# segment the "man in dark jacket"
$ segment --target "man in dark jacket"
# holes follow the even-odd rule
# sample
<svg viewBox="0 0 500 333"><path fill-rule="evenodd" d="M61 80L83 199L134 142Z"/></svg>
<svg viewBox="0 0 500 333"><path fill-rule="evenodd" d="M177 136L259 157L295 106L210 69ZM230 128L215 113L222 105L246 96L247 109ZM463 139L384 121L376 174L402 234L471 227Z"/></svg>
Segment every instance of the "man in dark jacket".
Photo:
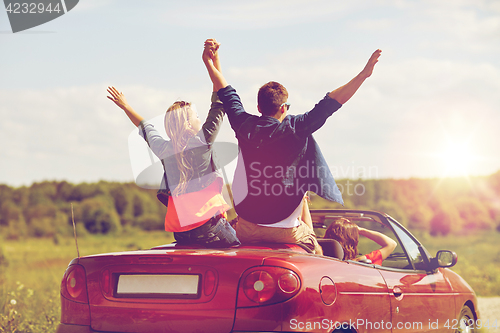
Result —
<svg viewBox="0 0 500 333"><path fill-rule="evenodd" d="M260 242L296 243L305 245L314 253L322 254L314 233L305 197L306 191L312 191L328 200L343 203L341 194L312 134L321 127L330 116L352 97L361 85L371 74L381 54L381 50L376 50L362 71L348 83L327 94L312 110L301 115L293 116L286 114L290 106L287 102L288 93L282 85L276 82L270 82L261 87L258 94L258 109L262 116L251 115L245 111L236 90L227 84L226 80L210 59L204 61L212 81L238 140L240 152L233 182L233 192L236 213L239 217L236 229L237 235L242 243ZM205 47L216 51L219 45L215 40L210 39L205 42Z"/></svg>

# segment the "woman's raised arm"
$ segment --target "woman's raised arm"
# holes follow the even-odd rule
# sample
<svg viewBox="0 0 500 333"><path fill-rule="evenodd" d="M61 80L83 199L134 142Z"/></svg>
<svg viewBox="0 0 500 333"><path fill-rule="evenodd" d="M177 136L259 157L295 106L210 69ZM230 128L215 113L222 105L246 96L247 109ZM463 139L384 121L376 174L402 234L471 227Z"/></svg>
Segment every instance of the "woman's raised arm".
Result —
<svg viewBox="0 0 500 333"><path fill-rule="evenodd" d="M128 104L126 99L122 92L119 92L115 87L111 86L107 90L111 96L107 96L107 98L114 102L117 106L124 110L126 114L135 126L139 126L140 122L145 119L142 117Z"/></svg>

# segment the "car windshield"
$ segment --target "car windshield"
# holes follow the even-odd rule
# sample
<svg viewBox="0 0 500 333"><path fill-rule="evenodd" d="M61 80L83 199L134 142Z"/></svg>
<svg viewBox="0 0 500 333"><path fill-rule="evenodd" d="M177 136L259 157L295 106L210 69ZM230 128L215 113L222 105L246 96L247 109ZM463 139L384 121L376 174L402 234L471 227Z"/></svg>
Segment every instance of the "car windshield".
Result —
<svg viewBox="0 0 500 333"><path fill-rule="evenodd" d="M317 215L312 213L314 226L318 238L324 238L327 228L335 221L341 218L346 218L350 221L358 225L358 227L378 232L394 240L397 244L395 250L382 262L382 266L386 267L402 269L420 269L425 266L425 262L418 244L408 235L406 231L393 222L389 222L390 226L383 224L380 216L365 213L325 214L321 214ZM364 255L368 255L374 251L380 249L380 245L370 239L360 236L358 244L358 257ZM393 228L397 234L393 233Z"/></svg>

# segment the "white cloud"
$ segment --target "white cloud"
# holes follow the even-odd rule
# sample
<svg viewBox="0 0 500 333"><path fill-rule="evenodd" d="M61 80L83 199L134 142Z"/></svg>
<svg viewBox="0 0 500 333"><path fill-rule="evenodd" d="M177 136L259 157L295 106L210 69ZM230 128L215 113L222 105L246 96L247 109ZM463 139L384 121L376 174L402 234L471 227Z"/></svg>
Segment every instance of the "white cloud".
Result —
<svg viewBox="0 0 500 333"><path fill-rule="evenodd" d="M372 77L367 80L356 95L340 110L315 135L330 165L347 170L351 165L368 167L377 166L381 176L436 176L441 174L430 159L426 164L425 159L433 155L449 133L455 138L473 132L472 145L489 159L489 163L482 162L475 165L475 173L486 174L496 171L499 166L494 143L500 141L500 136L495 129L500 122L496 109L500 102L500 97L496 92L500 90L500 69L489 62L480 63L419 57L398 60L393 53L383 54ZM249 110L255 108L255 96L259 85L248 87L255 82L264 83L274 79L287 87L292 105L291 113L308 111L328 91L348 82L365 64L357 59L348 60L349 54L337 55L332 49L308 50L296 49L283 54L278 54L264 67L241 67L229 70L229 76L237 82L247 84L247 88L239 90L245 104Z"/></svg>
<svg viewBox="0 0 500 333"><path fill-rule="evenodd" d="M394 19L367 19L363 20L354 22L350 25L356 29L368 31L375 31L378 33L382 33L390 30L391 29L395 29L397 24L399 24L398 20Z"/></svg>
<svg viewBox="0 0 500 333"><path fill-rule="evenodd" d="M0 155L2 159L0 166L0 183L15 185L29 184L34 180L66 179L74 182L87 181L96 181L101 179L125 181L133 180L128 149L128 136L135 128L128 119L123 111L106 98L106 83L88 86L38 90L0 91L1 108L0 116L3 120L0 124ZM194 102L202 119L206 116L210 103L210 91L190 91L182 92L172 89L167 92L152 87L132 85L117 88L125 94L128 101L139 114L148 119L161 115L175 100L182 99ZM219 136L219 141L237 142L227 123Z"/></svg>
<svg viewBox="0 0 500 333"><path fill-rule="evenodd" d="M440 40L429 41L428 48L444 49L455 48L459 51L464 52L485 52L494 50L499 52L498 37L500 30L500 7L497 2L489 1L466 1L440 1L424 2L421 7L416 10L413 15L421 16L421 20L413 20L412 28L414 31L427 32L431 34L438 32L443 38Z"/></svg>
<svg viewBox="0 0 500 333"><path fill-rule="evenodd" d="M119 7L123 2L119 0L80 0L75 8L79 11L89 11L97 9L114 4Z"/></svg>
<svg viewBox="0 0 500 333"><path fill-rule="evenodd" d="M293 25L298 23L311 22L321 20L329 20L342 16L355 9L353 5L344 1L304 0L262 0L241 2L226 0L217 2L195 1L185 1L165 10L161 18L167 20L171 25L189 27L218 28L231 27L231 29L259 29Z"/></svg>

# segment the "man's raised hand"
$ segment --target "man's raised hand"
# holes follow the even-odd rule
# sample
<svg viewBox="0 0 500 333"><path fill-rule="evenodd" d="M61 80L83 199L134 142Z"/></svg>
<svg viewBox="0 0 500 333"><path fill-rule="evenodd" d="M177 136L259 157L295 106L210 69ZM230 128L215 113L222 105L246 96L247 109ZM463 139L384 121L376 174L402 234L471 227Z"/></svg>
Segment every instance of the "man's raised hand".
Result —
<svg viewBox="0 0 500 333"><path fill-rule="evenodd" d="M373 71L375 65L378 61L378 60L381 55L382 51L379 49L377 49L371 56L366 65L364 69L362 70L361 75L365 78L366 78L370 77Z"/></svg>
<svg viewBox="0 0 500 333"><path fill-rule="evenodd" d="M205 63L210 60L215 61L218 56L217 52L220 45L215 39L207 39L204 44L204 49L202 58Z"/></svg>

